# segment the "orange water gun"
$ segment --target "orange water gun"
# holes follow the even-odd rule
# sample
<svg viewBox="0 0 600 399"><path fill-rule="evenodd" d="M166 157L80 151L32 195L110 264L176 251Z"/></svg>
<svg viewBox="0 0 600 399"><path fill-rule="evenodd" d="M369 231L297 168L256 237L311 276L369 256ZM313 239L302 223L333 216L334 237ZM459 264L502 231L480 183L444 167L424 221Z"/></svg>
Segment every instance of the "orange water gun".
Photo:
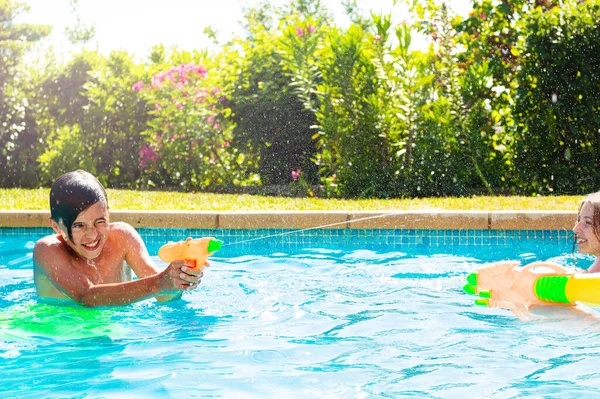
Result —
<svg viewBox="0 0 600 399"><path fill-rule="evenodd" d="M160 259L167 263L170 263L177 260L188 260L196 262L193 269L198 270L202 269L206 263L208 257L221 248L223 242L212 237L207 237L195 239L188 237L185 241L171 242L162 246L159 250L158 255Z"/></svg>

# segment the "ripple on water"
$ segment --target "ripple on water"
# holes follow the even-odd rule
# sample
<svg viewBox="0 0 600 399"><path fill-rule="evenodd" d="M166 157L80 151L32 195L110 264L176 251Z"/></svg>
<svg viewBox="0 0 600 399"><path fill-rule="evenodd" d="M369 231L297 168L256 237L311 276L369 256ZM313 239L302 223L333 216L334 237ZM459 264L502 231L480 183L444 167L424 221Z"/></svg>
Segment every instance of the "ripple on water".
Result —
<svg viewBox="0 0 600 399"><path fill-rule="evenodd" d="M0 246L0 323L4 334L0 339L0 379L4 395L37 397L56 396L73 397L83 392L89 397L115 396L134 397L213 397L260 398L272 396L357 398L388 397L471 397L474 392L483 397L543 397L566 391L567 397L599 397L595 364L600 356L600 323L597 315L539 312L544 318L532 323L521 323L509 311L473 307L473 298L462 293L465 276L492 259L519 259L523 262L553 259L564 265L570 255L546 249L540 252L527 246L514 250L450 247L438 250L411 248L405 252L350 248L328 249L312 248L269 254L265 248L257 256L250 251L227 258L225 250L212 259L199 290L184 294L185 301L160 305L148 301L115 310L87 310L70 314L63 308L44 313L28 307L35 291L31 277L30 238L10 249ZM17 322L28 326L27 334L15 326Z"/></svg>

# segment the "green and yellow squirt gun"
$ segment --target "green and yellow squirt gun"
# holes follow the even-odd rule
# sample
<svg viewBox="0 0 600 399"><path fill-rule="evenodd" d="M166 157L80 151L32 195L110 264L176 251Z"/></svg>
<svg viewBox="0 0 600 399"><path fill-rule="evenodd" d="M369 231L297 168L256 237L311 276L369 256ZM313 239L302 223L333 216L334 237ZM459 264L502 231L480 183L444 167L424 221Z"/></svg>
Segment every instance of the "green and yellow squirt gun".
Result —
<svg viewBox="0 0 600 399"><path fill-rule="evenodd" d="M539 305L548 306L575 306L577 302L595 305L600 305L600 274L569 273L567 269L559 265L546 262L536 262L524 267L519 267L519 262L509 261L495 263L482 268L476 273L472 273L467 276L467 284L462 288L466 293L480 296L475 302L478 305L494 308L503 308L511 310L518 318L525 321L535 319L529 311L531 307Z"/></svg>

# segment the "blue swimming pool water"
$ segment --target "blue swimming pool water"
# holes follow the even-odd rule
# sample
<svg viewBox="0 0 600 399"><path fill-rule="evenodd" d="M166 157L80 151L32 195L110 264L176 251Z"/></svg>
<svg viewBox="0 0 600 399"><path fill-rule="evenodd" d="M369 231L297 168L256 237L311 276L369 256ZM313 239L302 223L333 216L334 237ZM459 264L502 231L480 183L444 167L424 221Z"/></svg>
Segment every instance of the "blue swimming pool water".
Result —
<svg viewBox="0 0 600 399"><path fill-rule="evenodd" d="M487 262L505 259L519 259L524 263L549 259L568 266L572 265L570 240L550 235L512 241L495 239L483 242L440 241L441 231L436 234L413 232L414 241L363 232L354 243L342 245L337 238L325 238L337 233L316 233L308 245L280 236L238 245L230 244L255 238L256 232L234 237L228 232L210 231L227 237L227 245L212 258L212 266L206 271L201 289L186 295L184 300L164 306L148 301L117 309L79 309L36 304L32 276L31 251L40 231L0 235L0 398L43 398L267 398L373 398L426 397L437 398L600 397L598 361L600 354L600 324L595 317L585 318L571 314L555 314L539 321L524 324L507 311L473 306L473 298L462 292L465 276ZM153 256L157 254L161 234L146 230L144 237ZM169 238L182 239L191 232L169 232ZM578 256L578 267L589 267L590 259Z"/></svg>

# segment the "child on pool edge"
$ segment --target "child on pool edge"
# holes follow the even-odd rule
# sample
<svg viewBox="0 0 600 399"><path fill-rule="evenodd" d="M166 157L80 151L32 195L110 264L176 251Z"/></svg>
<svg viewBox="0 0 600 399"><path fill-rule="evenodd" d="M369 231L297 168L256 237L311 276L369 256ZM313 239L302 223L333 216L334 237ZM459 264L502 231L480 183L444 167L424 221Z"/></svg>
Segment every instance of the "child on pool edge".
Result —
<svg viewBox="0 0 600 399"><path fill-rule="evenodd" d="M183 292L197 288L202 277L202 271L193 270L194 262L174 261L161 273L154 264L141 237L133 227L123 222L110 223L108 202L104 187L93 175L81 169L61 175L53 184L50 192L51 226L55 233L37 241L33 253L35 286L39 297L48 300L72 300L85 307L125 305L153 297L160 301L168 301L180 298ZM132 280L131 270L139 279Z"/></svg>

